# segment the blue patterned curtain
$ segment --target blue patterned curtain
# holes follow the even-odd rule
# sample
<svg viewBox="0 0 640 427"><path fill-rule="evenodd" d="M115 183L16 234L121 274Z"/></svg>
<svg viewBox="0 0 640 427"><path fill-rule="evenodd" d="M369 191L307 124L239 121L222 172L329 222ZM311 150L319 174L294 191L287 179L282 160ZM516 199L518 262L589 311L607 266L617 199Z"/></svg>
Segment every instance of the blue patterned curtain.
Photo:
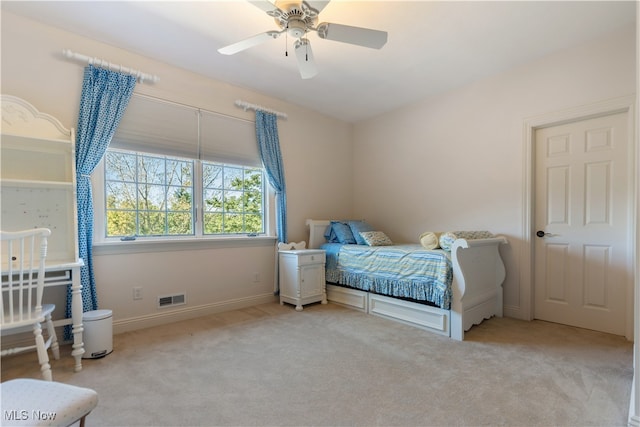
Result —
<svg viewBox="0 0 640 427"><path fill-rule="evenodd" d="M79 257L85 260L81 272L83 311L96 310L98 306L93 267L92 253L93 211L90 175L103 157L133 92L136 82L135 77L89 65L85 68L76 138L76 162ZM71 292L67 298L67 317L71 317Z"/></svg>
<svg viewBox="0 0 640 427"><path fill-rule="evenodd" d="M282 158L280 149L277 125L277 116L274 114L258 110L256 112L256 132L261 159L267 173L269 181L276 193L276 222L279 242L287 242L286 203L286 197L284 171Z"/></svg>

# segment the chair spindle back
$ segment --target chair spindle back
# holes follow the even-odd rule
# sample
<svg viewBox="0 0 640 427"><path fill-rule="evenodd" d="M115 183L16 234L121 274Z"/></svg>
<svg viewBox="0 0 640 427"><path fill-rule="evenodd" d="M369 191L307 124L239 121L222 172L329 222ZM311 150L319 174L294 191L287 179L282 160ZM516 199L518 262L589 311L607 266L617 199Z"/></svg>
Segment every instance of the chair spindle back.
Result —
<svg viewBox="0 0 640 427"><path fill-rule="evenodd" d="M27 321L42 311L42 302L44 287L44 275L48 241L51 231L46 228L35 228L27 230L11 232L7 231L0 231L2 266L2 291L0 295L0 322L8 324Z"/></svg>

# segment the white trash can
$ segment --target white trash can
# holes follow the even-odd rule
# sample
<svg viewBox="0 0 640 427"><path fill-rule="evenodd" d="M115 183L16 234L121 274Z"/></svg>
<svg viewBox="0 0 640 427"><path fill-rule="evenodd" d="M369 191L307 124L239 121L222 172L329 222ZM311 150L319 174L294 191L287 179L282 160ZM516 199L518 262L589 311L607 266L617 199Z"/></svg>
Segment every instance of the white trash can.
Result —
<svg viewBox="0 0 640 427"><path fill-rule="evenodd" d="M83 324L84 330L83 334L84 348L85 351L82 358L99 358L105 356L113 351L112 314L112 310L103 309L85 312L83 315Z"/></svg>

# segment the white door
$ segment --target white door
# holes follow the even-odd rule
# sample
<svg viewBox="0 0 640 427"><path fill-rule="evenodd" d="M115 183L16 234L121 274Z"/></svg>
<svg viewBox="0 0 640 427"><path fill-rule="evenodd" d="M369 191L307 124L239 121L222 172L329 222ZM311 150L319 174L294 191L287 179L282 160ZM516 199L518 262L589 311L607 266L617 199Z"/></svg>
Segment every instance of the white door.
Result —
<svg viewBox="0 0 640 427"><path fill-rule="evenodd" d="M534 318L620 335L625 335L626 295L630 272L628 263L629 207L628 176L629 166L627 114L621 113L535 130L535 230L535 283Z"/></svg>

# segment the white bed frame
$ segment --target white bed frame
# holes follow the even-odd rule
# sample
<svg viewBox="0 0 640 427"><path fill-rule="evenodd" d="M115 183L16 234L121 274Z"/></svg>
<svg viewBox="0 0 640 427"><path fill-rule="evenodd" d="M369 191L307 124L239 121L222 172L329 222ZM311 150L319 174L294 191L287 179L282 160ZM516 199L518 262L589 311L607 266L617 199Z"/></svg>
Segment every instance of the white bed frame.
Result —
<svg viewBox="0 0 640 427"><path fill-rule="evenodd" d="M493 316L503 317L503 297L502 284L505 278L505 268L499 252L499 245L508 243L503 236L493 238L472 240L459 239L454 242L451 251L453 267L452 300L450 311L435 307L339 286L327 284L327 297L329 301L372 314L384 317L422 328L460 341L464 339L464 333L473 326ZM316 249L326 242L324 235L326 228L330 224L329 220L310 220L305 221L309 229L309 249Z"/></svg>

